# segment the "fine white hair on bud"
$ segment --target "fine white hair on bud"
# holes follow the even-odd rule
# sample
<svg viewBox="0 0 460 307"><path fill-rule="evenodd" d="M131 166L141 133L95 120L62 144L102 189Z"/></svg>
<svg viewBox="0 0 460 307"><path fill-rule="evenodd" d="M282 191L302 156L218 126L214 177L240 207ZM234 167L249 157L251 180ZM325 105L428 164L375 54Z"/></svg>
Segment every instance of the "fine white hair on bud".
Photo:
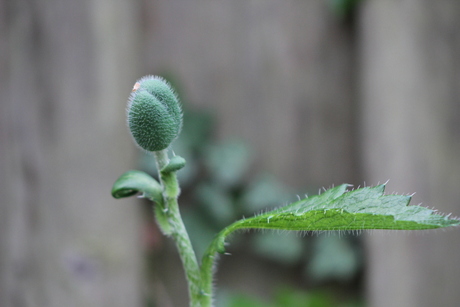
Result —
<svg viewBox="0 0 460 307"><path fill-rule="evenodd" d="M127 114L127 122L132 136L138 146L147 151L153 152L162 150L167 148L178 136L182 127L182 109L178 98L175 92L167 81L160 77L156 76L145 76L137 81L134 86L128 101Z"/></svg>

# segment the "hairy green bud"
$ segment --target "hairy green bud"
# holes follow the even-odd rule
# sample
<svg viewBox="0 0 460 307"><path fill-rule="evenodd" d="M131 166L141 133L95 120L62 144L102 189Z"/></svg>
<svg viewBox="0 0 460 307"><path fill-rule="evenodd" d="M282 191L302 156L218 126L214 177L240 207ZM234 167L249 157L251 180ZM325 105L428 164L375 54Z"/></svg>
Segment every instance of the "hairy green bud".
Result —
<svg viewBox="0 0 460 307"><path fill-rule="evenodd" d="M182 112L178 97L170 85L163 78L156 76L145 76L137 81L134 86L128 102L127 115L129 129L136 143L145 150L150 151L159 151L166 148L176 139L180 132L182 125Z"/></svg>

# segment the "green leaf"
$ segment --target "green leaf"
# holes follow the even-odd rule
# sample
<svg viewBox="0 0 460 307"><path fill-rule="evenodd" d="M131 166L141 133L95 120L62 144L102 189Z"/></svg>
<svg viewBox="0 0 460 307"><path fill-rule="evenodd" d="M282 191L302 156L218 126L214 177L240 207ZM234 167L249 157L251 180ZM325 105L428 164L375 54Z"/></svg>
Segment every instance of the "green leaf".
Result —
<svg viewBox="0 0 460 307"><path fill-rule="evenodd" d="M141 193L145 197L156 203L154 207L155 217L161 231L166 235L171 235L172 230L166 210L164 210L163 202L162 189L161 185L152 177L148 174L144 172L136 170L132 170L125 173L118 178L114 184L112 190L112 196L115 198L120 198L129 197Z"/></svg>
<svg viewBox="0 0 460 307"><path fill-rule="evenodd" d="M258 215L254 217L237 221L221 231L213 240L202 258L201 273L203 284L212 285L212 269L216 253L225 253L225 239L236 230L256 228L295 231L348 231L370 229L412 230L429 229L453 226L458 226L460 221L437 213L433 210L418 206L408 206L411 197L402 195L383 195L385 185L373 187L367 187L347 192L348 185L344 184L326 191L322 194L300 200L284 207Z"/></svg>
<svg viewBox="0 0 460 307"><path fill-rule="evenodd" d="M460 221L456 219L450 219L446 216L441 215L430 209L419 206L408 206L411 197L404 195L383 195L385 185L363 188L348 192L345 191L348 185L344 184L326 191L323 194L304 199L284 207L247 219L239 221L237 228L255 228L312 231L343 230L384 229L414 230L438 228L459 225Z"/></svg>
<svg viewBox="0 0 460 307"><path fill-rule="evenodd" d="M408 206L411 197L404 195L383 195L385 185L363 188L347 192L348 184L344 184L328 190L322 194L303 199L289 205L250 218L239 220L222 231L214 241L216 250L223 251L224 247L225 237L236 230L254 228L299 231L346 231L370 229L411 230L431 229L459 225L460 220L450 218L425 207L417 206Z"/></svg>
<svg viewBox="0 0 460 307"><path fill-rule="evenodd" d="M179 156L176 156L172 157L167 165L161 169L161 173L167 173L176 172L184 167L185 167L186 162L185 159Z"/></svg>
<svg viewBox="0 0 460 307"><path fill-rule="evenodd" d="M132 196L141 193L145 197L157 203L161 203L163 202L161 185L153 178L151 176L144 172L136 170L131 170L126 172L117 179L114 184L111 192L113 197L118 199Z"/></svg>

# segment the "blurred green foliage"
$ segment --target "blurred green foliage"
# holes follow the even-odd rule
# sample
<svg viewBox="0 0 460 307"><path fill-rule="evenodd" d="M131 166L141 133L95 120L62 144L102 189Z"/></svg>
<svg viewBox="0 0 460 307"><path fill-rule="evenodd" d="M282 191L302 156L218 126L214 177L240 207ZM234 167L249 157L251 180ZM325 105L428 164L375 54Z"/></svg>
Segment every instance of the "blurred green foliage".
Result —
<svg viewBox="0 0 460 307"><path fill-rule="evenodd" d="M311 256L310 265L306 267L306 276L314 280L321 281L325 281L329 279L335 279L345 281L352 279L361 266L361 257L358 249L354 246L348 240L341 238L337 235L333 235L329 236L322 236L320 240L315 240L314 245L314 252Z"/></svg>
<svg viewBox="0 0 460 307"><path fill-rule="evenodd" d="M341 18L345 18L350 17L350 16L354 11L361 1L362 0L327 0L329 6L335 14L341 17Z"/></svg>
<svg viewBox="0 0 460 307"><path fill-rule="evenodd" d="M363 303L359 300L346 298L339 298L329 291L321 290L316 290L307 292L298 290L291 287L283 286L274 293L273 297L269 297L264 300L245 294L238 293L236 294L227 294L218 301L217 307L364 307Z"/></svg>

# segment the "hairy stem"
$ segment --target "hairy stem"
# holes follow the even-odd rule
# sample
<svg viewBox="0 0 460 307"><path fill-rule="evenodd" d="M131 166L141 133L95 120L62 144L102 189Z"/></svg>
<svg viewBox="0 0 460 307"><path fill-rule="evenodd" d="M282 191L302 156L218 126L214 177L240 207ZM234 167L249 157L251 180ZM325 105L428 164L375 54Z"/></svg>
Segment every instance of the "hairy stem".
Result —
<svg viewBox="0 0 460 307"><path fill-rule="evenodd" d="M208 247L203 256L200 271L201 277L201 281L202 293L204 294L201 298L201 306L212 306L213 290L213 281L214 267L217 253L225 253L225 239L245 221L243 219L232 224L224 229L216 235L211 243Z"/></svg>
<svg viewBox="0 0 460 307"><path fill-rule="evenodd" d="M200 271L196 256L191 244L191 242L182 220L179 209L177 199L180 193L180 189L175 172L160 172L169 162L167 151L165 148L165 150L154 152L160 176L160 182L163 187L164 210L168 218L168 221L172 229L171 235L176 244L185 272L187 280L191 307L203 307L200 303L200 299L202 295L200 279Z"/></svg>

